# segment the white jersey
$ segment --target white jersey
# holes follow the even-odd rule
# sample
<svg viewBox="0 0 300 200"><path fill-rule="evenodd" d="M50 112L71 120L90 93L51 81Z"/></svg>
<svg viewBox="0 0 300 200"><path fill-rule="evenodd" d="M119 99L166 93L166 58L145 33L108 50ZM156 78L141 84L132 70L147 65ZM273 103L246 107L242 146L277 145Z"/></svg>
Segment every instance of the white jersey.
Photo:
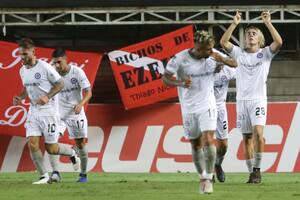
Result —
<svg viewBox="0 0 300 200"><path fill-rule="evenodd" d="M224 103L226 102L227 95L228 89L229 81L235 79L236 77L236 70L235 68L231 68L225 65L224 65L223 69L218 73L215 74L214 83L214 92L217 106L219 106Z"/></svg>
<svg viewBox="0 0 300 200"><path fill-rule="evenodd" d="M189 48L180 52L173 57L167 64L166 69L168 72L176 75L178 80L184 80L190 77L192 81L190 88L178 87L179 99L181 105L182 113L202 113L206 111L210 108L216 108L216 103L213 90L214 78L214 71L216 67L216 63L211 57L207 58L197 59L193 58L189 53Z"/></svg>
<svg viewBox="0 0 300 200"><path fill-rule="evenodd" d="M54 97L50 99L48 103L44 105L38 105L37 102L39 98L46 95L50 91L54 84L58 82L61 78L61 77L52 66L48 63L41 60L37 60L37 62L35 66L29 69L24 65L21 67L19 72L21 77L23 86L25 87L31 104L30 103L29 113L27 114L31 114L43 116L47 116L57 114L58 109L58 105L57 98Z"/></svg>
<svg viewBox="0 0 300 200"><path fill-rule="evenodd" d="M82 99L82 90L85 89L89 88L91 86L89 81L86 75L82 69L76 66L70 65L70 70L66 75L62 76L63 82L64 80L64 87L59 94L59 105L60 113L62 116L62 118L64 118L68 115L75 115L74 108L77 104L79 104ZM84 109L82 109L82 113L84 114Z"/></svg>
<svg viewBox="0 0 300 200"><path fill-rule="evenodd" d="M237 95L236 100L267 100L267 93L266 88L267 78L269 71L271 61L275 54L271 52L270 46L263 48L259 49L259 51L255 53L248 53L244 50L237 46L233 45L233 49L229 54L238 61L238 66L236 69L237 76L236 74Z"/></svg>

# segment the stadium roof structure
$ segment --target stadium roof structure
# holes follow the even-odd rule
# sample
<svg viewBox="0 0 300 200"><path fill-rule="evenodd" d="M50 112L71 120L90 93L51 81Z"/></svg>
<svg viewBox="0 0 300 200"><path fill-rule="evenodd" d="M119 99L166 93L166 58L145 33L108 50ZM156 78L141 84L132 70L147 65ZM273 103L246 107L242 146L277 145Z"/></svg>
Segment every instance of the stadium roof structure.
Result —
<svg viewBox="0 0 300 200"><path fill-rule="evenodd" d="M85 25L135 25L158 24L226 24L231 23L237 9L242 13L243 19L241 23L262 23L260 16L262 10L270 10L272 17L272 23L300 23L300 5L272 5L262 5L258 6L246 5L235 6L237 5L209 6L202 5L194 6L167 6L133 7L89 7L63 8L5 8L1 7L0 11L1 19L0 25L5 26L42 26L65 25L74 25L78 26Z"/></svg>

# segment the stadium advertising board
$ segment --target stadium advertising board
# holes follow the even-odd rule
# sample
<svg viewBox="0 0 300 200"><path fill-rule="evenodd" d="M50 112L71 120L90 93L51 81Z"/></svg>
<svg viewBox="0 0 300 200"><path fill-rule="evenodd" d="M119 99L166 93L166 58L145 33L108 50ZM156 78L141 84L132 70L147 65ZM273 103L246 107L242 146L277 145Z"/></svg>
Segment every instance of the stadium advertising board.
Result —
<svg viewBox="0 0 300 200"><path fill-rule="evenodd" d="M177 96L177 91L175 87L169 87L163 84L161 78L168 60L177 53L185 49L193 47L193 26L188 26L170 33L136 44L117 50L113 51L108 54L114 74L121 96L125 109L129 109L151 104Z"/></svg>
<svg viewBox="0 0 300 200"><path fill-rule="evenodd" d="M21 59L18 55L18 48L17 44L8 42L0 41L0 86L0 90L2 94L0 108L0 135L14 135L25 136L24 122L25 122L27 113L27 109L29 105L28 99L23 101L21 105L13 106L12 103L13 96L19 95L23 86L20 78L19 71L21 65ZM89 80L93 84L102 58L102 54L70 51L67 51L67 55L69 60L69 63L77 66L82 68L86 73ZM54 49L46 48L36 48L36 54L38 58L47 62L51 62L51 55Z"/></svg>
<svg viewBox="0 0 300 200"><path fill-rule="evenodd" d="M87 146L89 154L88 170L96 172L195 172L194 166L192 162L190 146L189 142L183 137L183 129L179 104L157 104L131 110L125 112L122 105L92 105L89 105L87 115L89 122L89 141ZM300 172L300 156L299 152L300 148L300 137L299 133L300 127L300 103L268 103L268 117L264 135L265 139L265 150L263 154L262 171L271 172ZM0 136L0 168L2 172L7 171L29 171L34 170L26 144L26 140L22 137ZM243 156L242 136L235 127L236 116L235 109L235 104L228 104L229 122L229 147L223 165L224 170L228 172L247 172L247 168ZM72 167L67 158L60 157L60 167L62 171L72 171ZM48 157L47 152L43 156ZM48 162L47 157L44 161Z"/></svg>

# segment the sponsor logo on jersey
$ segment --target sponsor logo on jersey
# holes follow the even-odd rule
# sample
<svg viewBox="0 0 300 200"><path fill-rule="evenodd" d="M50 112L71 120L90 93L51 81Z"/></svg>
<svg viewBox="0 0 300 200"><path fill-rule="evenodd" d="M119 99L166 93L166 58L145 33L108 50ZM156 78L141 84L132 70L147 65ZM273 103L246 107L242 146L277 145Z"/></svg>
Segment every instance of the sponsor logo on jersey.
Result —
<svg viewBox="0 0 300 200"><path fill-rule="evenodd" d="M41 78L41 74L39 73L37 73L34 75L35 79L40 79Z"/></svg>

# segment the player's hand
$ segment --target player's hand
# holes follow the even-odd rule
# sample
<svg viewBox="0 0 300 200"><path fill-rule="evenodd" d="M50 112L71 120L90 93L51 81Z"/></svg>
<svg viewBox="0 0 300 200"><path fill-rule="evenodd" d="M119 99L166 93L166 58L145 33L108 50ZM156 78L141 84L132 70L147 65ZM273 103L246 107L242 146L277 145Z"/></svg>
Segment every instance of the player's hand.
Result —
<svg viewBox="0 0 300 200"><path fill-rule="evenodd" d="M187 88L191 88L192 81L191 77L189 77L183 81L182 82L181 87Z"/></svg>
<svg viewBox="0 0 300 200"><path fill-rule="evenodd" d="M37 104L42 105L44 105L48 103L49 101L48 95L47 97L46 95L41 97L40 97L38 101L37 100Z"/></svg>
<svg viewBox="0 0 300 200"><path fill-rule="evenodd" d="M80 104L79 104L75 106L74 109L75 114L79 114L81 111L83 106Z"/></svg>
<svg viewBox="0 0 300 200"><path fill-rule="evenodd" d="M13 105L15 105L15 106L20 104L22 100L21 97L18 96L14 96L13 99Z"/></svg>
<svg viewBox="0 0 300 200"><path fill-rule="evenodd" d="M236 14L233 19L233 23L236 25L238 25L240 23L241 19L241 15L243 14L238 11L236 11Z"/></svg>
<svg viewBox="0 0 300 200"><path fill-rule="evenodd" d="M224 65L225 64L219 63L217 63L214 73L218 73L223 69Z"/></svg>
<svg viewBox="0 0 300 200"><path fill-rule="evenodd" d="M269 11L263 11L261 15L261 17L264 23L266 24L271 22L271 15Z"/></svg>

